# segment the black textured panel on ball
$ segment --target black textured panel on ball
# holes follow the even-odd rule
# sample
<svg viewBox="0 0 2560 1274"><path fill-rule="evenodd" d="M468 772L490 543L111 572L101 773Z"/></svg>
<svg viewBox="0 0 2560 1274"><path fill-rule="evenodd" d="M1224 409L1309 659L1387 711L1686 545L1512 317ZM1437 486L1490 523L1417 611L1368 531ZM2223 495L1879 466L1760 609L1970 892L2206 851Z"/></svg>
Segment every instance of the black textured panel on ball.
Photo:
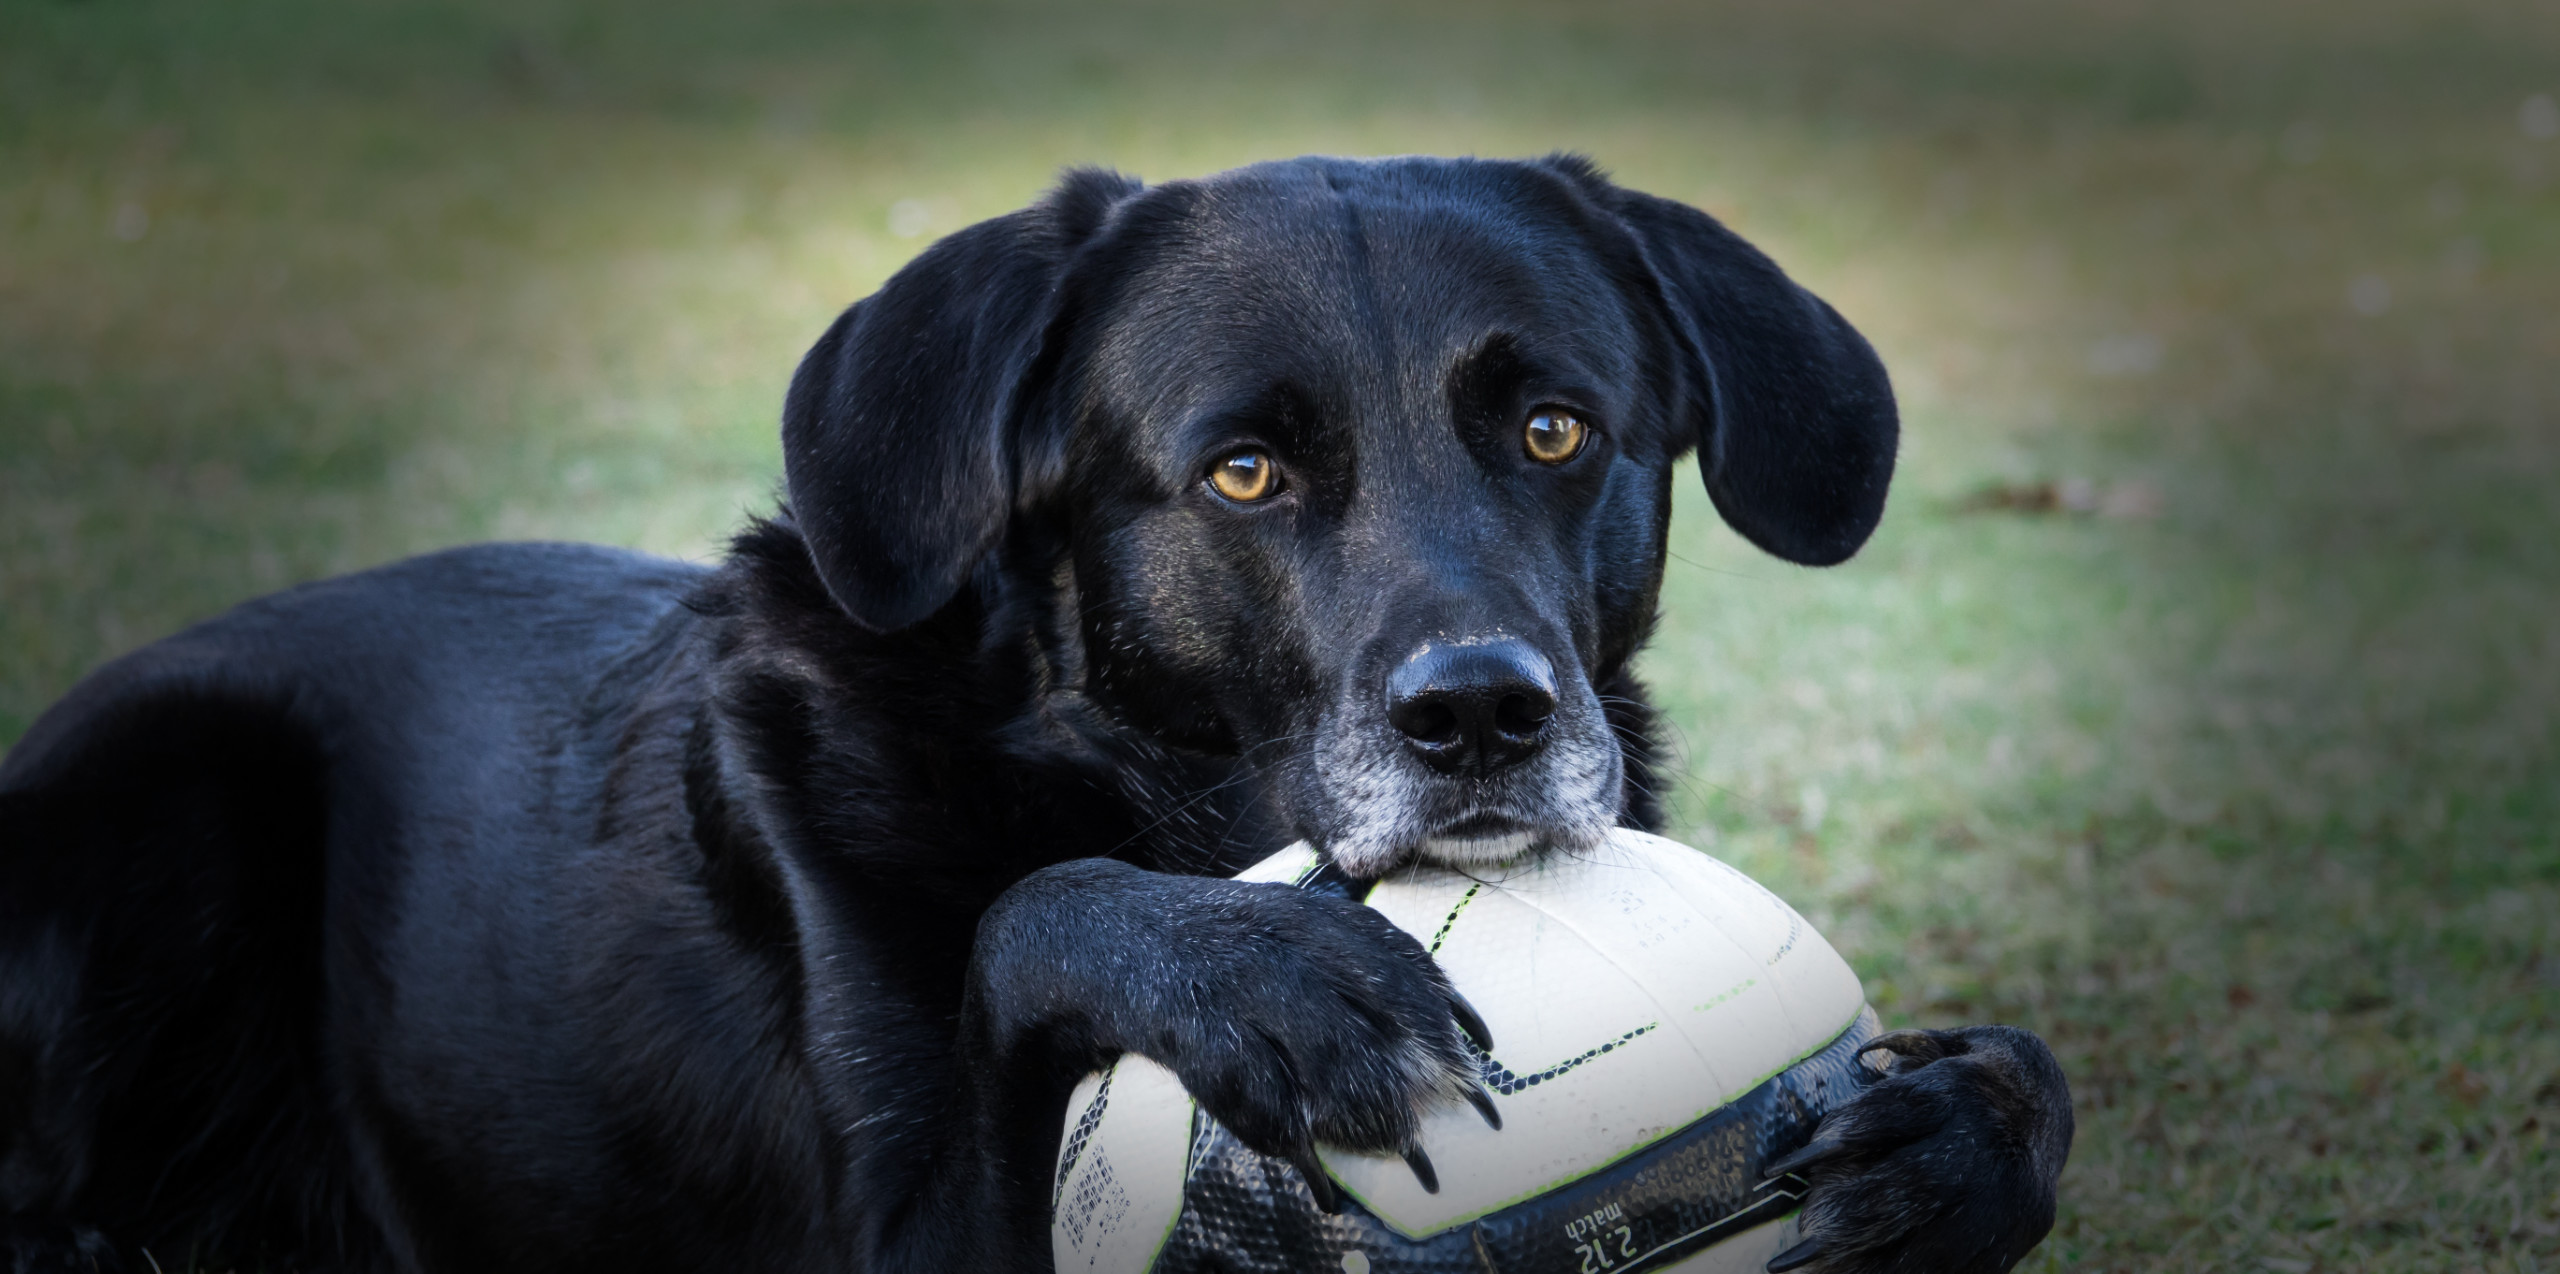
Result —
<svg viewBox="0 0 2560 1274"><path fill-rule="evenodd" d="M1791 1177L1764 1185L1761 1166L1806 1144L1821 1118L1856 1094L1868 1076L1855 1051L1878 1030L1870 1009L1824 1048L1686 1128L1618 1162L1520 1203L1423 1238L1406 1238L1345 1195L1340 1216L1321 1213L1293 1166L1252 1152L1205 1114L1195 1115L1189 1179L1180 1216L1152 1268L1159 1274L1300 1274L1360 1268L1359 1252L1371 1274L1571 1274L1599 1267L1623 1274L1656 1270L1794 1210L1802 1184Z"/></svg>

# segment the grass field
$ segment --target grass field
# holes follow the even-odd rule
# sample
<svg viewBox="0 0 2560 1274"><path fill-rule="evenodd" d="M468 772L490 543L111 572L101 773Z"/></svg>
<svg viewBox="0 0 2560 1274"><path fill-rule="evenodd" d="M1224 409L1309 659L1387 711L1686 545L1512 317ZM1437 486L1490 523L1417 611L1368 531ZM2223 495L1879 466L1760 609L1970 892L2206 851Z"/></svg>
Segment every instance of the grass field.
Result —
<svg viewBox="0 0 2560 1274"><path fill-rule="evenodd" d="M1864 327L1896 372L1909 438L1892 512L1863 557L1829 573L1790 569L1742 547L1685 478L1661 636L1645 663L1677 735L1677 828L1795 898L1857 963L1889 1022L2015 1021L2055 1042L2082 1106L2060 1224L2030 1269L2529 1270L2560 1260L2560 352L2560 10L2546 4L1993 3L1167 6L734 6L9 0L0 6L0 742L98 661L272 587L469 539L572 536L701 557L774 490L781 384L826 319L939 233L1021 204L1070 161L1168 178L1296 152L1590 152L1625 181L1724 215Z"/></svg>

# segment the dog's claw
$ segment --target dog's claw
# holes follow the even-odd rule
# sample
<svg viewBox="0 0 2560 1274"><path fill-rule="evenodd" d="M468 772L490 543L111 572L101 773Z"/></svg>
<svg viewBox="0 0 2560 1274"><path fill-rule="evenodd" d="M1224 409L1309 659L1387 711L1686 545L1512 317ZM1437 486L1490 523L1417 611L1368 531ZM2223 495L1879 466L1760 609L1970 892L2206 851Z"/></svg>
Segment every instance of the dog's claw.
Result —
<svg viewBox="0 0 2560 1274"><path fill-rule="evenodd" d="M1503 1125L1501 1117L1491 1095L1479 1086L1469 1086L1465 1091L1466 1098L1491 1130L1500 1131Z"/></svg>
<svg viewBox="0 0 2560 1274"><path fill-rule="evenodd" d="M1480 1051L1489 1054L1493 1048L1493 1040L1489 1029L1482 1017L1464 997L1453 989L1448 993L1452 1011L1461 1028Z"/></svg>
<svg viewBox="0 0 2560 1274"><path fill-rule="evenodd" d="M1763 1174L1764 1181L1776 1179L1790 1173L1798 1173L1839 1155L1846 1150L1846 1145L1838 1138L1826 1138L1817 1136L1813 1141L1765 1166Z"/></svg>
<svg viewBox="0 0 2560 1274"><path fill-rule="evenodd" d="M1335 1190L1312 1146L1304 1146L1287 1156L1299 1172L1319 1208L1329 1215L1340 1213L1340 1204Z"/></svg>
<svg viewBox="0 0 2560 1274"><path fill-rule="evenodd" d="M1942 1040L1930 1032L1916 1029L1899 1029L1882 1033L1870 1039L1857 1050L1857 1055L1862 1058L1867 1054L1878 1051L1888 1051L1899 1057L1918 1057L1924 1063L1937 1060L1948 1053Z"/></svg>
<svg viewBox="0 0 2560 1274"><path fill-rule="evenodd" d="M1403 1158L1427 1193L1438 1194L1440 1186L1434 1165L1418 1144L1406 1148L1402 1153Z"/></svg>
<svg viewBox="0 0 2560 1274"><path fill-rule="evenodd" d="M1787 1271L1796 1269L1817 1259L1823 1254L1819 1239L1808 1239L1793 1246L1771 1259L1764 1268L1771 1274L1783 1274Z"/></svg>

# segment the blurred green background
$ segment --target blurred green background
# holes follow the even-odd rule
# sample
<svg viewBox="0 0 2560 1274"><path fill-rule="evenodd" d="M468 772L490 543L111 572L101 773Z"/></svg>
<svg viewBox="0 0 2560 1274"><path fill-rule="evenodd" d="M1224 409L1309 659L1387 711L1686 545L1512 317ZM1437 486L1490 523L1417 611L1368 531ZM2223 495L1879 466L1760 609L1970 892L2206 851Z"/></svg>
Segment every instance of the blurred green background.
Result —
<svg viewBox="0 0 2560 1274"><path fill-rule="evenodd" d="M2082 1117L2058 1228L2030 1269L2537 1270L2560 1261L2560 738L2560 7L2544 3L1760 3L964 6L8 0L0 4L0 742L97 662L264 590L463 540L569 536L704 558L776 489L779 392L808 340L933 236L1029 201L1063 164L1101 162L1156 180L1306 152L1591 153L1622 180L1724 216L1871 334L1904 395L1906 462L1886 525L1859 560L1827 573L1787 568L1740 545L1685 477L1661 634L1644 666L1671 716L1675 830L1794 898L1858 965L1889 1022L2014 1021L2046 1033L2070 1069Z"/></svg>

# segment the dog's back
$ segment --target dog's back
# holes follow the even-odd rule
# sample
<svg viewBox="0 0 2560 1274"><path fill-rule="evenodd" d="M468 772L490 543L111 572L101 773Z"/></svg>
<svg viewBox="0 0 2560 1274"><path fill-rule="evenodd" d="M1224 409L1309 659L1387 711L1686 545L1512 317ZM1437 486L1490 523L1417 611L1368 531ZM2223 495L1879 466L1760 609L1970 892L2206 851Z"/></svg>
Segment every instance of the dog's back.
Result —
<svg viewBox="0 0 2560 1274"><path fill-rule="evenodd" d="M539 822L575 819L612 745L595 731L664 661L663 631L688 619L677 603L701 572L678 563L589 547L519 544L447 552L258 600L104 667L41 719L0 765L0 1217L74 1216L160 1250L261 1248L264 1237L332 1235L352 1265L383 1242L348 1196L379 1170L383 1148L347 1145L343 1112L364 1102L364 1061L333 1047L350 1016L384 1017L385 978L349 975L432 954L438 929L471 916L469 890L448 917L385 916L392 874L432 869L480 879L478 924L504 923L491 865L542 852ZM81 1251L80 1234L4 1235L20 1253ZM430 856L401 840L443 840Z"/></svg>

